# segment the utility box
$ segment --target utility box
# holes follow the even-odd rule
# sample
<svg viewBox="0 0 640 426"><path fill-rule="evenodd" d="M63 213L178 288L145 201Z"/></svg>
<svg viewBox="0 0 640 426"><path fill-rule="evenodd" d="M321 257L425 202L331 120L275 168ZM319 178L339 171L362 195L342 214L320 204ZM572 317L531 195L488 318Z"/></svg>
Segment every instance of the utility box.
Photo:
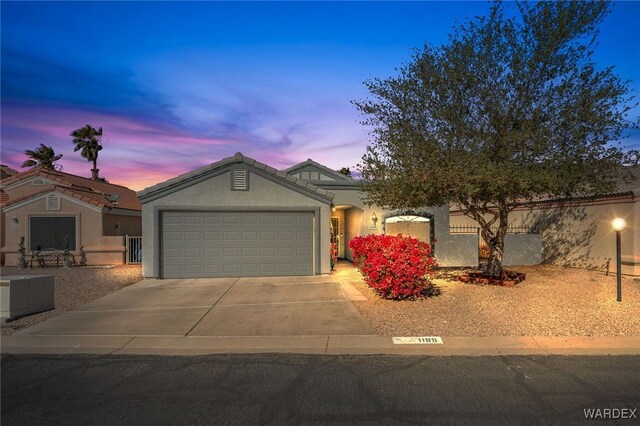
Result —
<svg viewBox="0 0 640 426"><path fill-rule="evenodd" d="M0 278L0 318L4 319L8 319L53 309L54 309L54 277L46 275L22 276L8 276Z"/></svg>

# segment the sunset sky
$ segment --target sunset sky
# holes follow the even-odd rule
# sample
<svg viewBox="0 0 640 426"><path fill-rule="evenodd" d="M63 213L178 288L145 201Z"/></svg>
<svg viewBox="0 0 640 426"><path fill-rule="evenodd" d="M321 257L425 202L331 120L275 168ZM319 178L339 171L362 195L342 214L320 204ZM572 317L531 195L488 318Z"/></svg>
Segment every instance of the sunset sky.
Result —
<svg viewBox="0 0 640 426"><path fill-rule="evenodd" d="M332 168L355 167L363 154L369 138L351 101L368 96L362 81L375 77L387 77L410 58L411 49L427 43L442 44L455 21L487 12L487 2L418 2L396 3L370 2L335 3L283 2L230 2L89 2L73 3L1 1L1 162L17 169L26 158L23 151L45 143L64 156L60 162L66 172L90 177L90 163L74 152L69 132L86 124L103 127L105 138L97 165L108 180L138 190L239 152L280 169L311 158ZM634 90L640 93L640 2L618 2L603 25L595 60L601 68L612 65L623 79L631 79ZM625 145L640 148L640 132L632 132Z"/></svg>

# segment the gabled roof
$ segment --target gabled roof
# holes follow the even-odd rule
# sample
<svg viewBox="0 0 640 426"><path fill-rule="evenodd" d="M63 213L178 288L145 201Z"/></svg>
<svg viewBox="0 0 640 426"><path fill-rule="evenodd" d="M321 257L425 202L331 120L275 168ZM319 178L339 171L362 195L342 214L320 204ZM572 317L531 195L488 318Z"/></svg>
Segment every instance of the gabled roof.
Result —
<svg viewBox="0 0 640 426"><path fill-rule="evenodd" d="M6 165L0 165L0 179L4 179L19 173L19 171L13 169Z"/></svg>
<svg viewBox="0 0 640 426"><path fill-rule="evenodd" d="M313 159L309 159L305 161L290 167L284 170L282 170L288 174L292 174L301 171L306 171L310 168L316 169L318 171L330 176L336 180L341 181L352 181L353 179L340 173L312 160Z"/></svg>
<svg viewBox="0 0 640 426"><path fill-rule="evenodd" d="M223 168L236 164L245 164L250 167L256 172L279 183L284 184L302 193L323 201L328 202L332 201L335 195L306 181L298 179L263 163L257 161L238 152L234 156L225 158L219 161L152 186L138 192L137 195L143 203L169 194L183 188L207 179Z"/></svg>
<svg viewBox="0 0 640 426"><path fill-rule="evenodd" d="M36 190L32 193L15 199L10 198L1 202L4 207L46 192L53 191L59 192L98 207L116 207L120 209L140 211L142 206L134 191L123 186L98 181L62 172L38 168L34 168L28 171L20 173L3 180L2 185L5 192L8 187L18 182L36 177L41 177L53 182L53 184L46 185ZM121 195L115 204L108 200L108 197L115 194Z"/></svg>

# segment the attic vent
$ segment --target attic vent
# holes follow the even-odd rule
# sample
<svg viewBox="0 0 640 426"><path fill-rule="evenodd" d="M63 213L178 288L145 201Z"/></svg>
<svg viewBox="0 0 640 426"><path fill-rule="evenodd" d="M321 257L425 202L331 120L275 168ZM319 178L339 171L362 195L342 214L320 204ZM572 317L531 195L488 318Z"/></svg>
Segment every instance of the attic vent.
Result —
<svg viewBox="0 0 640 426"><path fill-rule="evenodd" d="M47 210L60 210L61 206L61 201L59 196L55 194L50 194L47 198Z"/></svg>
<svg viewBox="0 0 640 426"><path fill-rule="evenodd" d="M41 178L37 178L32 181L33 186L34 185L43 185L45 184L44 180L40 179Z"/></svg>
<svg viewBox="0 0 640 426"><path fill-rule="evenodd" d="M232 189L235 190L248 190L248 173L246 169L237 169L233 170L233 174Z"/></svg>

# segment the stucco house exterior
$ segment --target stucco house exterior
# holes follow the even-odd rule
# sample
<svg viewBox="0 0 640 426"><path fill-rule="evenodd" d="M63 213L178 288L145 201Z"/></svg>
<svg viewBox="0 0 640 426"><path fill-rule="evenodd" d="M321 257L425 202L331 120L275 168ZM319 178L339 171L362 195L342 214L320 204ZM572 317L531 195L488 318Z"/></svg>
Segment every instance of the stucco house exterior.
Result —
<svg viewBox="0 0 640 426"><path fill-rule="evenodd" d="M339 257L353 260L348 244L354 237L385 232L411 234L432 243L439 263L444 266L476 266L478 261L478 243L476 235L456 235L449 232L449 206L429 207L416 212L395 212L363 204L357 181L310 160L281 171L236 152L233 156L137 192L142 205L143 239L143 275L147 277L170 278L236 276L313 275L330 273L330 242L337 244ZM540 261L535 255L513 260L516 264Z"/></svg>
<svg viewBox="0 0 640 426"><path fill-rule="evenodd" d="M620 183L616 192L595 197L579 197L568 199L544 199L531 203L516 206L509 216L509 225L515 227L521 226L533 229L541 235L542 245L542 262L580 268L616 272L616 258L615 233L611 226L611 221L618 217L625 219L627 226L621 233L621 272L626 275L640 276L640 165L630 169L635 178L631 183ZM473 220L463 215L459 209L451 207L451 226L477 226Z"/></svg>
<svg viewBox="0 0 640 426"><path fill-rule="evenodd" d="M77 263L82 262L88 265L98 265L121 264L125 262L125 235L140 236L142 231L141 218L141 205L134 191L125 187L56 171L36 168L4 178L0 181L0 188L2 192L0 226L2 245L1 251L6 265L15 266L19 258L18 245L19 238L24 236L27 253L49 249L63 250L65 237L69 236L71 251Z"/></svg>

